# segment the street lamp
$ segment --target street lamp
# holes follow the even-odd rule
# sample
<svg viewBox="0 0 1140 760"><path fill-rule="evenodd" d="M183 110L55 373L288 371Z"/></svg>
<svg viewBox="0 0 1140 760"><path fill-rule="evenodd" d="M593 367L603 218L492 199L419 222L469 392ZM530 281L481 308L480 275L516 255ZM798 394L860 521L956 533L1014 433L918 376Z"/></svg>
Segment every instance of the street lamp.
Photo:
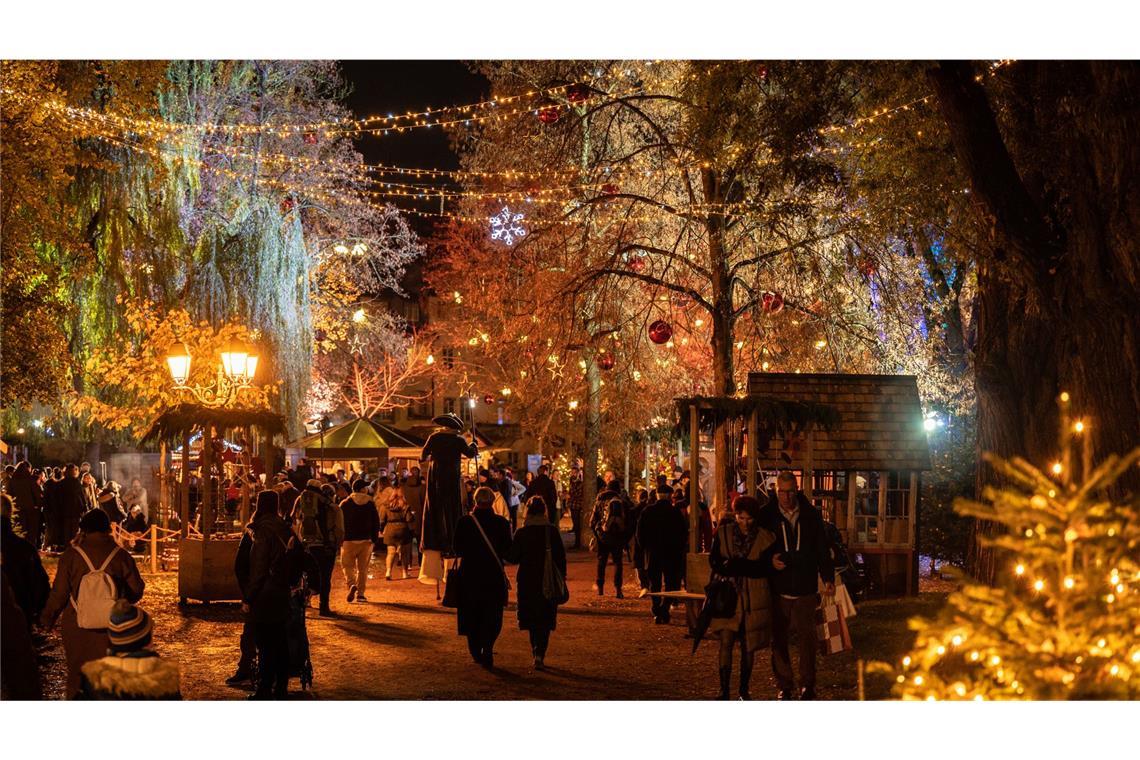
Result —
<svg viewBox="0 0 1140 760"><path fill-rule="evenodd" d="M251 387L258 363L259 357L255 348L241 341L232 340L223 348L215 382L206 386L189 384L190 371L192 358L187 347L181 343L173 344L167 352L166 360L175 388L189 392L203 406L218 407L227 405L236 399L242 389Z"/></svg>

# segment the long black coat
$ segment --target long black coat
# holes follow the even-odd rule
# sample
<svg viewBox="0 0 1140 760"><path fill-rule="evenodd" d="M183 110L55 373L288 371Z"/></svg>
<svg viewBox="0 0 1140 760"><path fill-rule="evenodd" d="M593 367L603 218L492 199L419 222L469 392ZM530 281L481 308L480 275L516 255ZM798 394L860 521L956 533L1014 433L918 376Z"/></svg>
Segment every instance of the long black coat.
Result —
<svg viewBox="0 0 1140 760"><path fill-rule="evenodd" d="M459 519L465 514L465 501L460 472L462 457L473 458L477 452L475 444L467 441L457 432L449 430L435 432L429 437L422 450L421 459L430 462L427 469L427 485L420 545L422 550L436 550L446 554L453 551L453 545Z"/></svg>
<svg viewBox="0 0 1140 760"><path fill-rule="evenodd" d="M546 522L540 524L526 525L517 531L506 557L507 561L518 565L516 584L518 604L517 613L520 630L550 631L555 629L557 606L543 595L547 541L551 550L551 558L564 577L566 573L566 557L559 530Z"/></svg>
<svg viewBox="0 0 1140 760"><path fill-rule="evenodd" d="M78 477L65 476L60 482L57 493L59 503L61 530L60 543L65 544L75 537L81 517L88 507L83 487Z"/></svg>
<svg viewBox="0 0 1140 760"><path fill-rule="evenodd" d="M34 545L38 546L41 533L42 490L30 472L16 471L8 481L7 492L14 501L13 519L13 527L17 534L26 539Z"/></svg>
<svg viewBox="0 0 1140 760"><path fill-rule="evenodd" d="M505 557L511 546L511 531L509 522L488 509L479 509L461 518L455 528L454 549L461 562L462 581L458 609L458 619L459 633L466 635L469 631L470 616L478 609L492 607L505 608L508 596L501 559ZM493 556L475 523L477 518L498 557Z"/></svg>
<svg viewBox="0 0 1140 760"><path fill-rule="evenodd" d="M639 520L637 531L637 539L645 555L647 567L656 567L676 569L683 568L688 536L688 522L682 513L667 500L661 499L646 507Z"/></svg>
<svg viewBox="0 0 1140 760"><path fill-rule="evenodd" d="M50 591L50 582L41 562L38 551L26 540L14 533L9 517L0 518L0 551L3 557L3 572L10 584L17 603L22 610L28 622L36 620L46 604Z"/></svg>

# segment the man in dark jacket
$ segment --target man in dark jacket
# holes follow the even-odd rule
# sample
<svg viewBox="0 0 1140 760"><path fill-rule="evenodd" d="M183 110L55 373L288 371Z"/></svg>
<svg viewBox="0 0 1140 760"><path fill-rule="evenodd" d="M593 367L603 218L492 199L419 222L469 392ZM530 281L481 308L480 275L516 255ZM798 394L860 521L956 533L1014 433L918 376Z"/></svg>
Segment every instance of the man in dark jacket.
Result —
<svg viewBox="0 0 1140 760"><path fill-rule="evenodd" d="M559 523L559 515L557 505L557 487L555 483L549 476L549 466L541 465L538 469L536 476L521 498L524 504L532 496L541 496L546 504L548 517L551 524L557 527Z"/></svg>
<svg viewBox="0 0 1140 760"><path fill-rule="evenodd" d="M38 549L41 534L42 516L42 491L27 461L21 461L17 465L7 485L7 492L14 502L14 511L12 515L13 528L15 532Z"/></svg>
<svg viewBox="0 0 1140 760"><path fill-rule="evenodd" d="M308 482L296 501L293 514L293 521L309 552L315 559L320 570L319 593L319 615L323 617L335 617L330 607L331 577L340 543L343 539L343 523L339 508L330 499L319 480L313 479Z"/></svg>
<svg viewBox="0 0 1140 760"><path fill-rule="evenodd" d="M88 508L80 478L78 465L68 464L65 471L65 475L59 486L60 517L62 528L62 532L60 537L61 545L65 547L76 535L81 517Z"/></svg>
<svg viewBox="0 0 1140 760"><path fill-rule="evenodd" d="M368 568L373 549L373 542L378 536L380 529L379 517L371 496L367 492L368 482L360 478L352 485L353 493L339 504L344 520L344 538L341 561L348 588L347 602L367 602L365 594L368 575Z"/></svg>
<svg viewBox="0 0 1140 760"><path fill-rule="evenodd" d="M669 498L659 496L658 500L646 507L640 518L637 529L637 538L645 554L648 578L651 592L668 591L679 590L684 570L686 547L688 539L688 523ZM670 617L668 600L655 596L652 605L655 624L667 624Z"/></svg>
<svg viewBox="0 0 1140 760"><path fill-rule="evenodd" d="M834 571L822 515L799 490L795 474L784 470L777 477L775 497L760 512L760 525L776 535L776 542L757 560L730 560L729 573L754 577L769 576L773 600L772 665L779 689L778 699L793 699L795 682L789 651L789 633L794 632L797 639L800 699L815 699L816 651L815 612L820 603L819 582L823 582L825 594L834 594ZM768 567L776 571L769 574Z"/></svg>
<svg viewBox="0 0 1140 760"><path fill-rule="evenodd" d="M43 485L44 497L43 525L44 529L44 549L49 550L63 545L62 530L63 532L61 509L60 488L62 481L62 468L49 468L47 472L47 479Z"/></svg>

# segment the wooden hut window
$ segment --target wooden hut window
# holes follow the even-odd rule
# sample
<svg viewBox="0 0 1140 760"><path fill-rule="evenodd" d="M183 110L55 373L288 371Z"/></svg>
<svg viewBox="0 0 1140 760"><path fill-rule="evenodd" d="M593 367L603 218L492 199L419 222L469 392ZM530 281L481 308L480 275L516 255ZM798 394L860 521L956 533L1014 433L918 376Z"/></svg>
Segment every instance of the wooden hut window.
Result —
<svg viewBox="0 0 1140 760"><path fill-rule="evenodd" d="M908 542L910 487L910 474L906 472L897 472L893 471L886 474L886 489L884 501L883 538L883 543L890 544L904 544Z"/></svg>
<svg viewBox="0 0 1140 760"><path fill-rule="evenodd" d="M876 544L880 542L880 472L857 472L855 478L855 543L862 544Z"/></svg>
<svg viewBox="0 0 1140 760"><path fill-rule="evenodd" d="M812 479L812 494L811 501L817 507L826 512L827 519L834 524L846 528L846 509L848 497L847 484L847 473L843 471L814 471Z"/></svg>

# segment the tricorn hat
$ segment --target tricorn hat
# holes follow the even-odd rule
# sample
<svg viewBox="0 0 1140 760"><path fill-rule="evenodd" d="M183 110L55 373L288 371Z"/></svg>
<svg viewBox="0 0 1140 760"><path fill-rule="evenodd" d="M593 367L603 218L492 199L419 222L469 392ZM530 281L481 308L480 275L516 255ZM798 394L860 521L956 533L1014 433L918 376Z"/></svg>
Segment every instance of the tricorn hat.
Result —
<svg viewBox="0 0 1140 760"><path fill-rule="evenodd" d="M433 424L459 431L463 431L464 425L461 419L453 413L446 413L441 415L437 416L432 419Z"/></svg>

